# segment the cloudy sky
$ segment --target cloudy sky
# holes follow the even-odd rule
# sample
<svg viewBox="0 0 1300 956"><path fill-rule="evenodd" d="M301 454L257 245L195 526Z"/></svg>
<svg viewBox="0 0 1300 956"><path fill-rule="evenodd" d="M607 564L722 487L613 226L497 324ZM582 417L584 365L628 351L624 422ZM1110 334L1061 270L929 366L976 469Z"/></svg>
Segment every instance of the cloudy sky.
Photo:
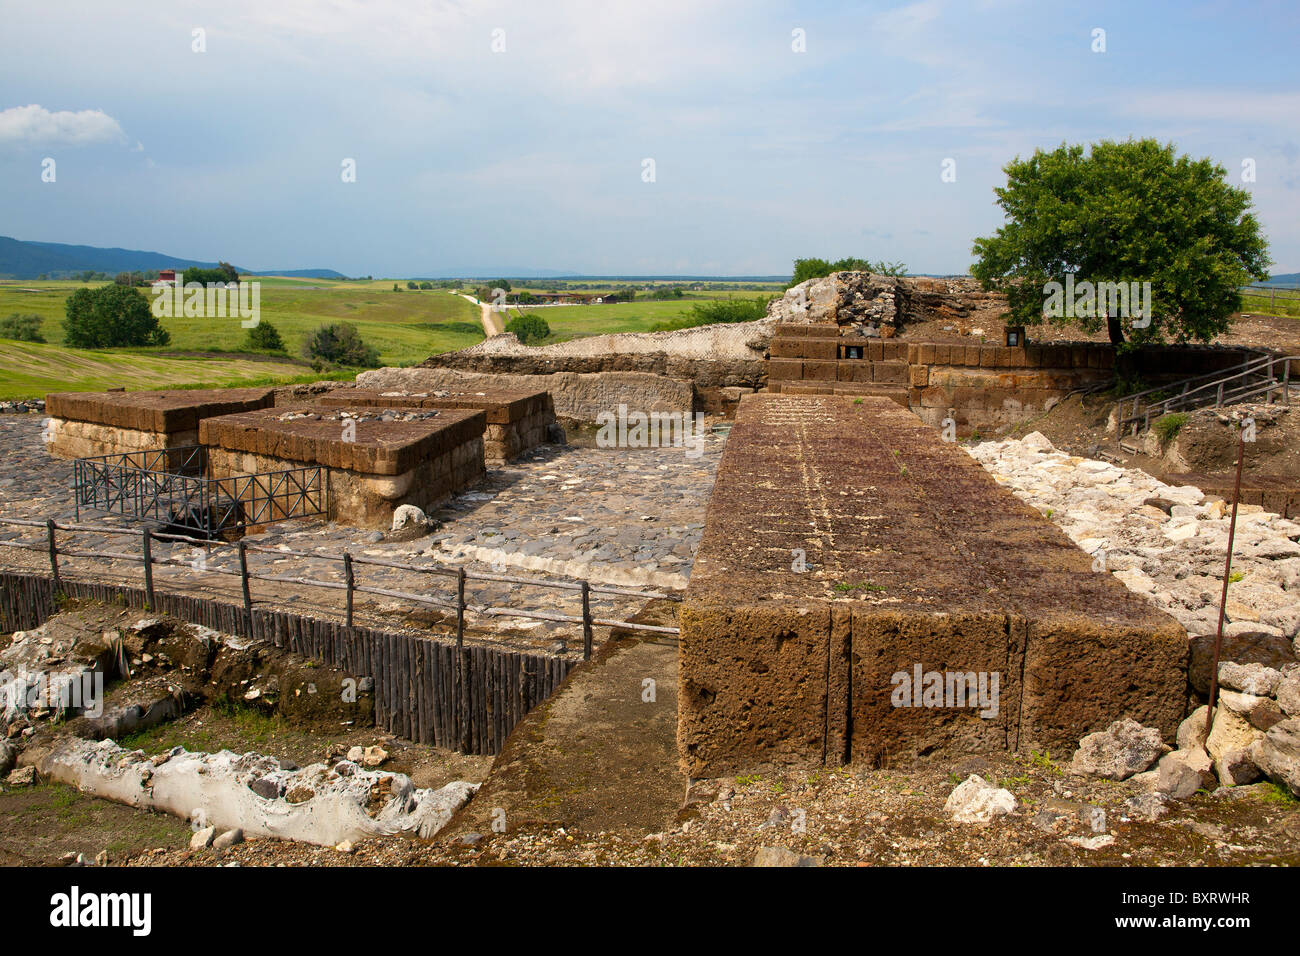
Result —
<svg viewBox="0 0 1300 956"><path fill-rule="evenodd" d="M1243 160L1254 160L1257 180L1249 184L1279 272L1300 271L1300 8L1292 2L1059 3L1006 0L906 3L499 0L250 0L23 4L4 0L0 52L0 234L26 239L145 249L259 269L327 267L352 275L448 275L550 270L591 274L779 274L799 255L859 256L905 262L916 272L966 272L972 240L1001 224L992 191L1007 160L1062 143L1151 135L1222 163L1239 184ZM55 182L41 180L44 160L54 159ZM355 162L355 182L343 182L346 160Z"/></svg>

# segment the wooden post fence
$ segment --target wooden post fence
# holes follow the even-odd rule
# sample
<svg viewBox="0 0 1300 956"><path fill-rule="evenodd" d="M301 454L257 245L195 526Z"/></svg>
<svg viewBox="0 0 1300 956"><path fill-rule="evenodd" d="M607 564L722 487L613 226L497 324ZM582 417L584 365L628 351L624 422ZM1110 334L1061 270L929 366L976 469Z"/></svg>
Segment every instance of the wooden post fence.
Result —
<svg viewBox="0 0 1300 956"><path fill-rule="evenodd" d="M156 609L157 605L154 587L152 561L152 535L150 530L146 528L142 533L142 546L146 595L146 599L151 611Z"/></svg>
<svg viewBox="0 0 1300 956"><path fill-rule="evenodd" d="M55 535L55 523L53 519L46 519L48 551L56 594L62 591L62 587L58 562L58 554Z"/></svg>

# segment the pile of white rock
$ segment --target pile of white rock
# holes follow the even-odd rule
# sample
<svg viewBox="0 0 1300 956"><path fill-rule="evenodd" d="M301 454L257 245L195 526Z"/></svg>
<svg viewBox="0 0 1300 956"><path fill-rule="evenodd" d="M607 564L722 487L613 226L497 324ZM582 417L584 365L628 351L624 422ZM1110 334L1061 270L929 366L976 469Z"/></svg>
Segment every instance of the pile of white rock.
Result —
<svg viewBox="0 0 1300 956"><path fill-rule="evenodd" d="M267 755L190 752L180 747L151 757L139 750L126 750L110 740L95 742L73 737L61 740L36 766L41 776L135 808L166 812L193 822L196 831L205 831L204 847L212 844L220 830L239 831L239 837L270 837L330 846L406 832L430 839L479 788L478 784L457 780L438 789L416 788L406 775L366 769L351 760L295 768ZM368 748L361 753L363 765L375 765L388 755L378 748Z"/></svg>
<svg viewBox="0 0 1300 956"><path fill-rule="evenodd" d="M1207 734L1208 706L1200 706L1178 726L1175 750L1165 744L1156 728L1144 727L1130 719L1118 720L1105 730L1084 736L1071 762L1073 772L1118 780L1131 779L1143 789L1169 800L1186 800L1198 792L1251 784L1265 775L1300 797L1300 664L1289 665L1281 671L1258 664L1242 665L1225 661L1219 668L1219 701Z"/></svg>
<svg viewBox="0 0 1300 956"><path fill-rule="evenodd" d="M1267 776L1300 796L1300 575L1300 525L1254 505L1239 506L1225 619L1225 658L1218 669L1219 697L1210 732L1206 733L1207 706L1196 709L1178 728L1175 750L1161 740L1159 731L1124 719L1082 739L1071 766L1075 772L1133 781L1166 799L1185 799L1199 791L1242 785ZM1178 620L1201 647L1216 632L1231 506L1190 486L1169 486L1141 471L1061 453L1037 431L1022 439L978 444L969 452L1000 482L1051 520L1093 558L1098 572L1107 572ZM1263 650L1270 663L1232 661L1235 649ZM1194 689L1206 693L1193 672ZM1199 677L1208 684L1208 663Z"/></svg>
<svg viewBox="0 0 1300 956"><path fill-rule="evenodd" d="M1231 507L1191 486L1171 487L1140 471L1062 453L1037 431L1020 440L981 443L969 451L999 482L1052 520L1103 569L1177 619L1193 638L1216 633ZM1293 643L1293 655L1300 655L1300 525L1251 504L1239 506L1232 565L1234 573L1227 600L1225 637L1281 638Z"/></svg>

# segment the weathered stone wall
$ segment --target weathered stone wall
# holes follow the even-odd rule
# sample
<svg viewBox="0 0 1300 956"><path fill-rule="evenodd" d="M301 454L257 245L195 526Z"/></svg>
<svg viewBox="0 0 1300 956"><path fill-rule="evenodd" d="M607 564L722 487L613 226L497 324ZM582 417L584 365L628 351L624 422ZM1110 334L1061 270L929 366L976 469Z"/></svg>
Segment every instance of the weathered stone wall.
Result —
<svg viewBox="0 0 1300 956"><path fill-rule="evenodd" d="M436 507L456 492L477 482L484 474L483 439L486 415L480 410L440 410L426 413L437 417L416 421L359 421L351 440L345 440L340 419L329 419L306 407L278 408L208 419L200 424L200 441L209 447L209 473L215 478L284 470L318 464L328 468L331 519L366 527L387 527L397 506L411 504L426 510Z"/></svg>
<svg viewBox="0 0 1300 956"><path fill-rule="evenodd" d="M654 410L725 412L734 408L736 389L760 389L766 382L766 354L774 323L766 319L755 322L711 325L666 332L606 334L579 338L543 347L524 346L511 334L495 336L467 349L431 356L421 368L511 377L515 387L549 389L555 397L557 415L574 421L593 422L597 413L622 405L650 411L643 398L645 384L630 376L638 375L664 378L687 387L676 391L690 395L690 405L677 396L670 407L661 405ZM559 386L577 387L578 379L555 377L564 375L605 376L601 389L623 388L627 396L595 406L566 398L558 391ZM358 380L369 385L375 373L364 373Z"/></svg>
<svg viewBox="0 0 1300 956"><path fill-rule="evenodd" d="M791 288L769 306L768 317L785 324L830 323L850 329L889 338L910 322L945 319L959 325L974 321L986 321L1006 310L1006 297L982 289L978 281L970 277L895 277L858 272L839 272L826 277L809 280Z"/></svg>
<svg viewBox="0 0 1300 956"><path fill-rule="evenodd" d="M46 447L52 456L70 459L104 456L197 444L197 428L170 432L159 432L57 418L50 418L48 426L49 440Z"/></svg>
<svg viewBox="0 0 1300 956"><path fill-rule="evenodd" d="M199 424L204 418L270 407L274 401L274 390L270 388L52 393L46 398L46 410L51 419L51 440L46 447L53 456L67 458L90 457L196 444Z"/></svg>
<svg viewBox="0 0 1300 956"><path fill-rule="evenodd" d="M444 503L454 494L477 483L485 474L482 438L475 438L463 444L454 446L395 474L375 474L337 467L327 468L329 520L364 528L386 529L391 525L394 510L407 503L429 512ZM208 450L210 477L219 478L303 468L304 461L215 447Z"/></svg>
<svg viewBox="0 0 1300 956"><path fill-rule="evenodd" d="M715 776L777 765L813 766L853 760L873 763L930 753L1067 748L1083 735L1126 715L1173 735L1186 705L1188 643L1183 628L1107 575L1093 572L1091 559L1042 516L1000 487L968 455L885 398L759 394L743 399L717 475L704 535L681 612L679 745L685 770L690 776ZM985 720L972 708L894 706L892 675L922 671L999 673L998 713Z"/></svg>
<svg viewBox="0 0 1300 956"><path fill-rule="evenodd" d="M456 369L418 367L369 370L358 375L356 383L363 388L380 390L429 391L437 389L546 391L553 397L555 416L574 422L594 423L600 413L615 410L620 403L640 411L691 411L695 402L691 383L644 372L609 372L581 373L568 371L542 375L470 372Z"/></svg>
<svg viewBox="0 0 1300 956"><path fill-rule="evenodd" d="M1052 404L1073 391L1108 381L1114 376L1116 359L1114 346L1092 343L1031 345L1015 348L986 344L963 345L919 343L864 337L855 328L828 323L779 324L770 346L769 391L787 394L877 395L890 398L936 426L951 413L960 432L1016 422L1048 410ZM1155 380L1184 377L1233 368L1255 353L1245 349L1203 346L1139 348L1125 357L1133 372Z"/></svg>

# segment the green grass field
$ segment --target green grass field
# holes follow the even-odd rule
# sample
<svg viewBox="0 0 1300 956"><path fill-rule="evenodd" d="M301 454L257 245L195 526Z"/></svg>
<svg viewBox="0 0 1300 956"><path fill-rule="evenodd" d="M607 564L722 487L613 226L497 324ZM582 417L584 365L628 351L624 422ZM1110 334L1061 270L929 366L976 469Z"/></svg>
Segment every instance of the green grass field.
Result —
<svg viewBox="0 0 1300 956"><path fill-rule="evenodd" d="M301 357L302 342L320 325L341 321L354 322L366 342L377 347L384 365L412 365L435 353L462 348L483 340L478 309L463 299L441 291L392 291L392 281L355 282L261 278L260 317L277 327L288 350L282 356L250 352L239 319L173 318L160 320L172 337L166 348L87 351L62 346L66 297L83 284L72 281L0 281L0 319L14 313L31 313L42 317L41 333L49 344L41 345L0 339L0 398L36 397L52 390L90 390L121 385L140 387L195 383L211 385L320 378Z"/></svg>
<svg viewBox="0 0 1300 956"><path fill-rule="evenodd" d="M38 314L46 345L0 339L0 399L29 398L60 390L94 390L118 386L133 388L277 383L320 378L301 356L302 344L318 326L344 320L356 324L364 341L378 348L383 365L415 365L432 354L468 347L484 339L477 306L445 289L409 291L405 280L383 279L361 281L260 277L260 317L276 326L286 345L286 354L272 355L250 351L239 318L167 318L160 320L172 339L164 349L73 350L62 345L66 298L84 283L67 280L0 280L0 319L15 313ZM639 299L630 303L547 307L530 310L546 319L553 333L544 344L608 332L644 332L686 314L697 300L728 298L766 298L778 290L694 291L677 300ZM517 313L513 306L502 318L503 322Z"/></svg>
<svg viewBox="0 0 1300 956"><path fill-rule="evenodd" d="M694 302L708 299L725 299L729 295L737 299L766 298L773 294L769 292L738 292L732 293L694 294L700 298L660 301L644 300L606 305L570 305L524 308L524 312L538 315L548 323L552 334L542 345L590 335L621 332L649 332L657 324L675 319L691 311ZM506 320L518 313L514 306L507 310Z"/></svg>
<svg viewBox="0 0 1300 956"><path fill-rule="evenodd" d="M1300 294L1292 290L1279 290L1273 297L1266 294L1243 294L1241 311L1250 313L1292 316L1300 316Z"/></svg>

